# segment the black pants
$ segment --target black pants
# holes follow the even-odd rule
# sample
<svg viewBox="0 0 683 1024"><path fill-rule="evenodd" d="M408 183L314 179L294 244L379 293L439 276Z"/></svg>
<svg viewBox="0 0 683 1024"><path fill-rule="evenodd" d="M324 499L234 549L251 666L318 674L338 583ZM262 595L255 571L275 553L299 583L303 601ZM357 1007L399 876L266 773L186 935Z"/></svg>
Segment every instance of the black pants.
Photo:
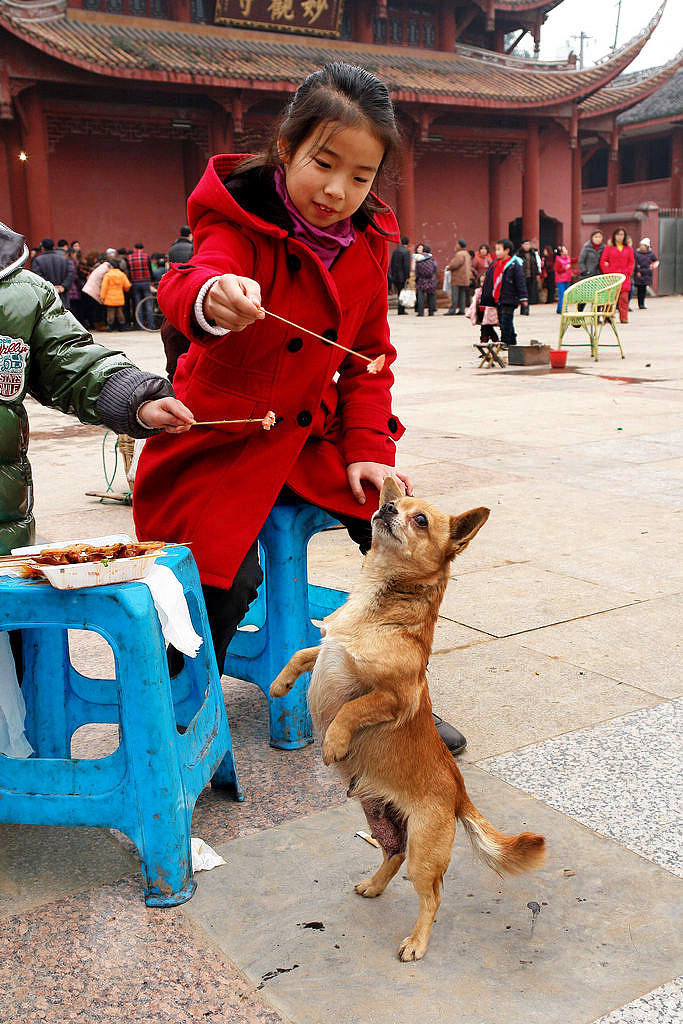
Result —
<svg viewBox="0 0 683 1024"><path fill-rule="evenodd" d="M497 343L499 340L494 324L482 324L480 334L480 342L488 342Z"/></svg>
<svg viewBox="0 0 683 1024"><path fill-rule="evenodd" d="M418 288L416 291L416 312L418 316L424 316L425 303L427 303L430 316L435 314L436 310L436 293L433 291L427 291Z"/></svg>
<svg viewBox="0 0 683 1024"><path fill-rule="evenodd" d="M645 301L647 290L647 285L643 284L638 284L636 287L637 292L637 296L638 306L640 310L645 308Z"/></svg>
<svg viewBox="0 0 683 1024"><path fill-rule="evenodd" d="M263 580L263 575L258 559L258 545L255 541L245 556L229 590L207 585L202 586L219 673L222 673L228 647L249 607L256 597L258 589ZM357 543L363 555L371 547L371 524L365 520L332 514L345 526L352 540ZM167 652L171 677L178 674L183 664L183 655L170 645ZM278 500L292 499L286 491Z"/></svg>
<svg viewBox="0 0 683 1024"><path fill-rule="evenodd" d="M498 305L498 317L501 330L501 340L504 345L516 345L517 341L517 337L514 327L514 312L516 307L512 305Z"/></svg>
<svg viewBox="0 0 683 1024"><path fill-rule="evenodd" d="M397 296L400 296L400 292L401 292L405 285L405 281L394 280L393 284L396 290ZM398 315L405 315L406 311L405 307L401 304L399 298L398 303Z"/></svg>

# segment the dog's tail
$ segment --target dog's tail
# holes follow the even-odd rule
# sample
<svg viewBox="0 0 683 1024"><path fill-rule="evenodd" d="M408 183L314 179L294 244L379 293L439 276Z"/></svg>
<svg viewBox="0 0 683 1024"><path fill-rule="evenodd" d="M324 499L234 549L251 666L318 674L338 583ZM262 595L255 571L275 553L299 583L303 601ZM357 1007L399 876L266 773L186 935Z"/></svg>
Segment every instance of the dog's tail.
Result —
<svg viewBox="0 0 683 1024"><path fill-rule="evenodd" d="M476 854L490 867L499 874L508 873L512 874L532 869L543 862L545 855L545 840L543 836L529 832L524 832L517 836L508 836L498 831L480 813L466 794L457 816L462 822Z"/></svg>

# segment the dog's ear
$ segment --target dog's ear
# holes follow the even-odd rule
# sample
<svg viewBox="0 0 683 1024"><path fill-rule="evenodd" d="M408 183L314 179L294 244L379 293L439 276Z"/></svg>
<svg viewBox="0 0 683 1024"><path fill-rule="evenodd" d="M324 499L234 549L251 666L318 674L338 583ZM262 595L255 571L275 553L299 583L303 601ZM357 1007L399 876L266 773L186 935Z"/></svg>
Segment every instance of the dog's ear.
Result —
<svg viewBox="0 0 683 1024"><path fill-rule="evenodd" d="M468 511L458 516L450 516L450 545L449 556L453 557L463 551L488 519L490 512L488 508L480 507Z"/></svg>
<svg viewBox="0 0 683 1024"><path fill-rule="evenodd" d="M389 476L384 479L380 494L380 506L381 506L389 502L395 501L405 496L394 478Z"/></svg>

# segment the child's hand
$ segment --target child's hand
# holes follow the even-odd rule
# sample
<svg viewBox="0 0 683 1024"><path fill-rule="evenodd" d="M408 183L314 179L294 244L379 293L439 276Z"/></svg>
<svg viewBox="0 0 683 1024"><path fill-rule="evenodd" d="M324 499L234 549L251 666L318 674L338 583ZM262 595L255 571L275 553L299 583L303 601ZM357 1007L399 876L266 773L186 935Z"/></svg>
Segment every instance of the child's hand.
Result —
<svg viewBox="0 0 683 1024"><path fill-rule="evenodd" d="M177 399L169 396L160 399L145 402L138 408L137 415L138 419L142 424L150 429L163 429L167 432L177 434L189 430L194 421L192 413Z"/></svg>
<svg viewBox="0 0 683 1024"><path fill-rule="evenodd" d="M259 283L249 278L227 274L220 277L210 288L204 299L204 314L208 320L214 321L219 327L234 331L240 331L258 319L264 319L265 313L261 308L261 292Z"/></svg>
<svg viewBox="0 0 683 1024"><path fill-rule="evenodd" d="M365 504L366 498L360 482L364 480L371 483L379 492L386 477L393 477L406 494L412 494L412 484L408 476L399 472L393 467L373 462L358 462L347 465L347 478L353 494L360 505Z"/></svg>

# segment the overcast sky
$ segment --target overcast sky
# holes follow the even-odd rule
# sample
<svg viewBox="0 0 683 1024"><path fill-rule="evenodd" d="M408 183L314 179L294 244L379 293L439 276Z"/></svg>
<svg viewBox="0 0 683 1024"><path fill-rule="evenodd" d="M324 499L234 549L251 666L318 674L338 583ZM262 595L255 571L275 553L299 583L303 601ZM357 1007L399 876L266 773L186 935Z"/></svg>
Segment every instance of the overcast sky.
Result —
<svg viewBox="0 0 683 1024"><path fill-rule="evenodd" d="M583 31L593 38L584 42L584 66L588 66L609 53L614 41L618 7L616 0L565 0L555 10L551 11L542 29L540 55L542 59L551 60L565 58L570 47L579 52L579 40L570 37ZM682 44L682 0L669 0L651 39L627 70L638 70L659 65L673 58ZM648 23L659 7L659 0L622 0L617 45L621 45L633 37ZM521 46L527 43L526 37Z"/></svg>

